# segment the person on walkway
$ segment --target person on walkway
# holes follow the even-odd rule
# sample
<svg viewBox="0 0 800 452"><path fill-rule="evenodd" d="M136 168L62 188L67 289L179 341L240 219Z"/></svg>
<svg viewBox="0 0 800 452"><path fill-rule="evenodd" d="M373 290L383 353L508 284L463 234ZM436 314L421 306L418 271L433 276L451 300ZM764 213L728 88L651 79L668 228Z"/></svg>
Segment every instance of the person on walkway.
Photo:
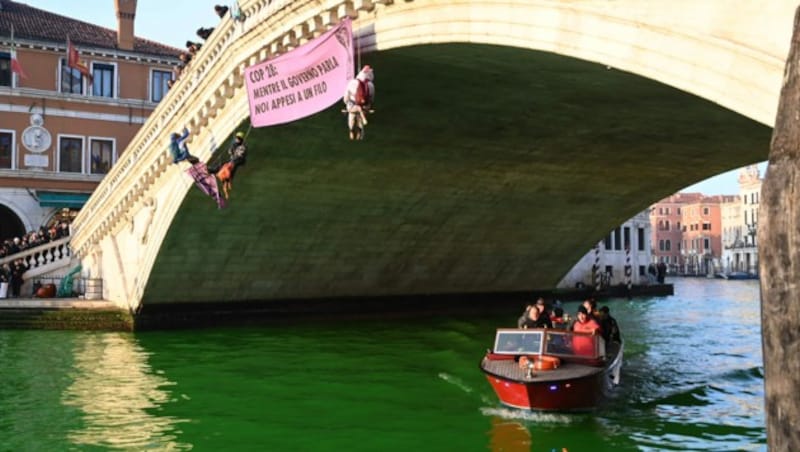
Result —
<svg viewBox="0 0 800 452"><path fill-rule="evenodd" d="M11 269L11 279L10 277L11 294L14 298L18 298L20 295L21 287L24 281L23 274L27 271L27 267L22 259L18 259L13 262Z"/></svg>
<svg viewBox="0 0 800 452"><path fill-rule="evenodd" d="M226 6L222 5L215 5L214 8L215 13L217 14L219 18L223 18L228 11L230 9Z"/></svg>
<svg viewBox="0 0 800 452"><path fill-rule="evenodd" d="M347 121L350 140L363 139L364 133L363 126L367 124L366 116L366 112L369 111L374 101L375 91L373 70L370 65L365 65L355 78L348 82L343 98L343 100L348 117Z"/></svg>
<svg viewBox="0 0 800 452"><path fill-rule="evenodd" d="M207 28L200 27L202 28L198 28L197 33L196 31L197 36L204 40L207 40L212 33L213 33L214 29L213 27Z"/></svg>
<svg viewBox="0 0 800 452"><path fill-rule="evenodd" d="M664 284L667 270L666 264L663 261L658 263L656 268L657 270L657 280L659 284Z"/></svg>
<svg viewBox="0 0 800 452"><path fill-rule="evenodd" d="M191 155L185 142L189 135L188 129L184 128L182 135L177 133L171 133L169 149L173 159L173 164L176 164L181 161L185 160L194 165L200 160Z"/></svg>

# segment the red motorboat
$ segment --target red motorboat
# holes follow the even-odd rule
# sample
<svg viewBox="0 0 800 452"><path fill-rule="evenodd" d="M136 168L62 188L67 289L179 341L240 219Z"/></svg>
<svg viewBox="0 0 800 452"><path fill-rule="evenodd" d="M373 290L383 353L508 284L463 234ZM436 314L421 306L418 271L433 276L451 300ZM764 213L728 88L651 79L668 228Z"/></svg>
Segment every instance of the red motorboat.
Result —
<svg viewBox="0 0 800 452"><path fill-rule="evenodd" d="M480 367L503 404L512 408L549 411L584 411L593 409L607 396L611 388L619 383L623 352L623 343L613 341L605 342L601 336L555 329L497 329L494 348L489 350L481 362Z"/></svg>

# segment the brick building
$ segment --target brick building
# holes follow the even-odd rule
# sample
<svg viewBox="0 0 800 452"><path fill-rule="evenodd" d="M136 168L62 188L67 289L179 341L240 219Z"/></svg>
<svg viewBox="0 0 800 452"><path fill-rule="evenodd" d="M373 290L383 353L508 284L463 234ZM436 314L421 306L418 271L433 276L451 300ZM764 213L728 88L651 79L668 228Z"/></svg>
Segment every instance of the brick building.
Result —
<svg viewBox="0 0 800 452"><path fill-rule="evenodd" d="M181 50L134 36L135 0L115 0L118 23L116 31L7 0L0 0L0 240L21 235L62 216L70 216L81 206L115 162L166 92ZM93 80L69 65L66 52L68 38L80 54L80 58ZM13 48L26 77L12 71Z"/></svg>
<svg viewBox="0 0 800 452"><path fill-rule="evenodd" d="M651 207L650 212L652 254L652 262L657 263L662 262L667 264L668 272L673 273L679 273L684 266L683 243L683 210L686 205L698 202L705 196L700 193L677 193L658 202Z"/></svg>

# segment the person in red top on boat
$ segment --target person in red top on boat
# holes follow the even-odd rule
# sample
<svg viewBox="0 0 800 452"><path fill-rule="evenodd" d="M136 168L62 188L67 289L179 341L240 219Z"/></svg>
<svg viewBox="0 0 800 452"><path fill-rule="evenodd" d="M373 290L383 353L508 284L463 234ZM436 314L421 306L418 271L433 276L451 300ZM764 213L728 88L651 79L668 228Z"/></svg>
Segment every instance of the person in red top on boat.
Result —
<svg viewBox="0 0 800 452"><path fill-rule="evenodd" d="M577 314L577 318L572 327L573 332L582 333L589 333L595 336L600 335L600 326L594 319L589 317L587 310L584 306L579 306ZM596 355L595 346L596 337L580 336L572 336L573 353L577 355L589 356L593 357Z"/></svg>

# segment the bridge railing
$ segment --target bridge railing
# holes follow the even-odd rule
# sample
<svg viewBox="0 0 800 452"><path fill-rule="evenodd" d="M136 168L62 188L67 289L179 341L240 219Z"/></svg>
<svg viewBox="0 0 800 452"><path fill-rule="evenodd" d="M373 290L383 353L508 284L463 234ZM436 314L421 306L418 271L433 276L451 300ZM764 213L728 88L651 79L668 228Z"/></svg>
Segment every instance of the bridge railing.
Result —
<svg viewBox="0 0 800 452"><path fill-rule="evenodd" d="M11 263L19 259L23 260L28 269L26 275L30 273L43 274L41 273L68 266L72 255L72 251L70 245L70 237L66 237L43 244L14 254L0 259L0 266Z"/></svg>
<svg viewBox="0 0 800 452"><path fill-rule="evenodd" d="M250 115L246 105L235 115L229 115L226 125L217 124L216 117L230 105L229 101L244 85L243 74L246 67L291 49L322 33L345 17L357 17L359 10L370 11L378 5L392 4L395 0L239 0L240 7L245 17L245 21L236 21L227 16L219 23L212 34L131 141L120 159L103 179L74 222L73 249L79 256L86 255L89 247L97 243L128 216L130 208L146 194L150 188L160 180L172 163L167 148L170 133L180 131L185 125L192 133L191 143L193 153L202 159L208 159L216 143L203 130L213 119L215 132L219 136L225 136L233 131L239 122ZM204 148L197 143L204 140L208 146Z"/></svg>

